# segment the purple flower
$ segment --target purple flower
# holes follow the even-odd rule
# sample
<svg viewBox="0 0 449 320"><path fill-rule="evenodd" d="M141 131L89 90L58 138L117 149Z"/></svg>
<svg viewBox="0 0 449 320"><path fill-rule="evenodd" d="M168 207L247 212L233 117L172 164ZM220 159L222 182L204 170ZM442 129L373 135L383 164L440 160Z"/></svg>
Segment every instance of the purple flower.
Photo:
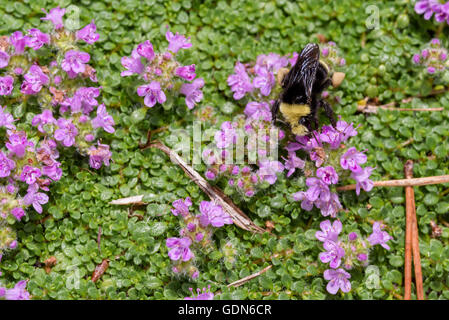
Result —
<svg viewBox="0 0 449 320"><path fill-rule="evenodd" d="M179 67L175 70L175 74L179 77L180 77L188 81L192 81L195 77L196 76L195 71L195 64L191 64L193 65Z"/></svg>
<svg viewBox="0 0 449 320"><path fill-rule="evenodd" d="M197 291L197 295L195 297L195 295L192 288L188 288L191 292L192 296L190 297L185 297L184 300L213 300L214 296L214 294L210 292L210 286L209 284L208 289L207 291L206 288L203 288L202 293L201 291L198 287Z"/></svg>
<svg viewBox="0 0 449 320"><path fill-rule="evenodd" d="M189 207L192 205L191 198L187 196L185 200L181 199L175 200L172 204L174 208L175 209L171 209L173 215L178 216L178 214L180 214L184 217L187 217L185 216L189 215Z"/></svg>
<svg viewBox="0 0 449 320"><path fill-rule="evenodd" d="M96 31L97 28L94 22L94 20L92 20L90 24L87 25L83 28L76 32L76 38L84 41L89 44L92 44L99 40L100 36Z"/></svg>
<svg viewBox="0 0 449 320"><path fill-rule="evenodd" d="M292 67L293 66L296 64L297 60L297 59L299 55L297 52L293 52L292 55L292 57L288 59L288 61Z"/></svg>
<svg viewBox="0 0 449 320"><path fill-rule="evenodd" d="M56 161L51 165L45 166L42 169L42 173L47 176L51 179L55 181L61 180L60 179L62 175L62 169L60 169L60 163Z"/></svg>
<svg viewBox="0 0 449 320"><path fill-rule="evenodd" d="M152 81L151 83L147 85L143 85L138 87L137 92L139 96L145 96L144 100L144 104L149 107L153 107L158 101L161 104L165 102L166 98L165 94L161 89L160 83L156 81Z"/></svg>
<svg viewBox="0 0 449 320"><path fill-rule="evenodd" d="M15 31L10 37L9 39L11 43L14 48L15 54L22 54L24 51L27 41L27 37L23 35L21 31Z"/></svg>
<svg viewBox="0 0 449 320"><path fill-rule="evenodd" d="M39 92L42 88L43 85L47 85L48 84L50 80L48 76L44 73L40 67L36 65L32 65L29 70L27 74L23 75L25 80L22 84L21 87L21 92L25 94L35 94Z"/></svg>
<svg viewBox="0 0 449 320"><path fill-rule="evenodd" d="M340 288L342 292L348 293L351 289L351 284L349 280L347 280L351 278L351 275L343 269L341 268L340 268L336 270L329 269L324 272L324 278L329 281L329 282L326 287L327 291L331 294L336 294Z"/></svg>
<svg viewBox="0 0 449 320"><path fill-rule="evenodd" d="M175 35L173 35L173 33L168 30L167 30L166 34L166 38L169 43L168 50L169 50L174 53L177 53L181 48L186 49L191 47L193 45L188 41L190 41L190 37L186 38L184 35L180 35L177 31Z"/></svg>
<svg viewBox="0 0 449 320"><path fill-rule="evenodd" d="M367 156L362 152L358 152L356 148L354 147L350 147L346 152L346 153L341 156L340 160L340 164L343 169L350 170L353 172L360 172L362 169L360 165L366 163L367 159Z"/></svg>
<svg viewBox="0 0 449 320"><path fill-rule="evenodd" d="M85 72L86 68L85 63L89 62L90 58L90 54L80 51L70 50L65 54L65 58L61 61L61 68L66 71L70 78L75 78L77 74Z"/></svg>
<svg viewBox="0 0 449 320"><path fill-rule="evenodd" d="M352 232L348 235L348 239L351 241L353 241L357 239L358 237L357 233L353 232Z"/></svg>
<svg viewBox="0 0 449 320"><path fill-rule="evenodd" d="M187 83L183 84L180 89L180 93L181 93L186 96L185 100L186 106L187 104L188 109L193 109L196 103L200 102L203 98L203 94L201 90L200 90L204 85L204 80L201 78L196 78L191 84Z"/></svg>
<svg viewBox="0 0 449 320"><path fill-rule="evenodd" d="M78 134L78 130L74 124L72 123L70 119L60 118L57 122L58 129L55 130L54 137L56 140L61 142L64 146L68 147L72 146L75 142L75 138Z"/></svg>
<svg viewBox="0 0 449 320"><path fill-rule="evenodd" d="M96 99L100 94L100 88L94 87L80 87L75 93L73 97L69 99L70 106L72 114L82 112L85 114L89 114L94 108L94 107L98 105L98 101Z"/></svg>
<svg viewBox="0 0 449 320"><path fill-rule="evenodd" d="M342 207L339 201L338 194L331 192L330 195L330 199L327 201L319 201L314 204L321 210L321 214L326 217L326 216L330 216L334 218L336 217L338 212L342 209Z"/></svg>
<svg viewBox="0 0 449 320"><path fill-rule="evenodd" d="M341 262L341 258L345 256L345 251L344 249L340 247L338 243L333 241L324 241L323 246L326 251L319 254L319 258L323 263L327 263L330 262L330 267L334 269L338 268L340 266Z"/></svg>
<svg viewBox="0 0 449 320"><path fill-rule="evenodd" d="M17 240L13 240L10 244L9 242L9 249L13 249L17 248L18 243Z"/></svg>
<svg viewBox="0 0 449 320"><path fill-rule="evenodd" d="M132 52L131 57L124 56L121 59L122 66L126 68L128 70L120 72L122 77L126 76L129 76L135 74L140 74L144 71L144 66L141 61L141 57L135 48Z"/></svg>
<svg viewBox="0 0 449 320"><path fill-rule="evenodd" d="M260 160L259 163L259 168L257 172L257 174L260 178L261 179L266 181L271 185L275 183L277 179L277 173L281 172L285 169L281 162L277 161L264 160Z"/></svg>
<svg viewBox="0 0 449 320"><path fill-rule="evenodd" d="M294 194L293 195L293 199L296 201L301 201L301 208L307 211L313 210L312 209L314 204L314 201L311 201L307 196L306 192L301 191Z"/></svg>
<svg viewBox="0 0 449 320"><path fill-rule="evenodd" d="M432 6L437 2L434 0L422 0L424 1L419 1L415 4L414 8L416 12L417 13L421 15L422 14L424 14L424 18L427 20L429 20L433 14L435 12L432 10Z"/></svg>
<svg viewBox="0 0 449 320"><path fill-rule="evenodd" d="M256 65L255 67L255 71L257 75L253 80L253 84L255 88L259 88L261 93L263 96L267 96L270 94L271 90L275 83L275 78L272 72L268 71L268 69L267 68Z"/></svg>
<svg viewBox="0 0 449 320"><path fill-rule="evenodd" d="M285 159L284 167L288 170L287 177L289 177L294 173L297 168L302 169L304 169L305 163L305 161L296 156L296 153L294 152L289 152L288 157L288 159L283 158Z"/></svg>
<svg viewBox="0 0 449 320"><path fill-rule="evenodd" d="M316 174L317 178L320 178L326 185L335 184L338 182L338 175L335 170L332 166L329 166L325 167L321 167L317 169Z"/></svg>
<svg viewBox="0 0 449 320"><path fill-rule="evenodd" d="M47 203L49 199L49 198L46 194L38 192L39 188L37 184L33 184L28 187L27 193L24 197L23 200L26 205L33 205L33 207L39 214L42 213L42 205Z"/></svg>
<svg viewBox="0 0 449 320"><path fill-rule="evenodd" d="M26 135L25 131L21 131L19 132L9 134L9 140L10 141L5 144L7 148L11 153L16 155L17 157L22 158L25 154L27 145L32 147L33 143L28 141Z"/></svg>
<svg viewBox="0 0 449 320"><path fill-rule="evenodd" d="M15 129L17 128L13 125L14 119L11 114L7 113L6 110L6 105L5 107L1 107L0 105L0 127L5 127L8 129Z"/></svg>
<svg viewBox="0 0 449 320"><path fill-rule="evenodd" d="M253 90L253 86L251 80L246 71L245 67L241 62L237 62L234 69L235 73L230 75L227 80L227 82L231 89L234 93L233 98L236 100L243 98L247 92L251 92Z"/></svg>
<svg viewBox="0 0 449 320"><path fill-rule="evenodd" d="M374 222L373 227L373 232L368 238L368 240L372 246L378 244L379 244L384 248L390 251L390 247L385 243L388 241L394 239L385 231L381 231L381 226L379 222Z"/></svg>
<svg viewBox="0 0 449 320"><path fill-rule="evenodd" d="M30 295L26 290L27 281L23 280L17 283L14 288L10 289L5 289L3 295L6 300L28 300L30 299Z"/></svg>
<svg viewBox="0 0 449 320"><path fill-rule="evenodd" d="M320 201L327 202L329 201L331 197L331 193L327 184L325 183L320 179L315 178L311 177L313 178L307 178L306 180L306 184L309 188L306 192L306 196L309 201L313 202L319 199Z"/></svg>
<svg viewBox="0 0 449 320"><path fill-rule="evenodd" d="M232 124L230 121L224 121L221 126L221 130L219 130L215 133L214 138L217 147L220 148L226 148L230 145L236 143L237 135L237 133Z"/></svg>
<svg viewBox="0 0 449 320"><path fill-rule="evenodd" d="M13 88L13 86L14 78L8 75L9 76L1 77L0 78L0 95L8 95L12 92Z"/></svg>
<svg viewBox="0 0 449 320"><path fill-rule="evenodd" d="M262 54L258 56L256 62L256 66L263 67L270 71L276 72L281 68L285 67L288 65L289 61L287 58L275 53L270 53L267 55Z"/></svg>
<svg viewBox="0 0 449 320"><path fill-rule="evenodd" d="M323 242L330 241L336 242L338 240L338 236L342 230L342 224L339 220L335 220L332 224L329 220L325 220L320 223L320 227L322 231L316 231L315 236L319 241Z"/></svg>
<svg viewBox="0 0 449 320"><path fill-rule="evenodd" d="M421 57L420 54L414 54L412 59L415 64L419 64L420 62Z"/></svg>
<svg viewBox="0 0 449 320"><path fill-rule="evenodd" d="M258 121L261 120L269 122L272 120L272 115L269 104L266 102L256 102L252 101L254 102L249 102L246 106L244 112L247 117L252 120Z"/></svg>
<svg viewBox="0 0 449 320"><path fill-rule="evenodd" d="M0 150L0 178L4 178L9 176L11 173L11 172L15 167L16 166L14 161L10 159Z"/></svg>
<svg viewBox="0 0 449 320"><path fill-rule="evenodd" d="M21 181L25 182L30 185L35 183L40 176L41 176L41 172L40 169L26 165L25 165L21 173L20 178Z"/></svg>
<svg viewBox="0 0 449 320"><path fill-rule="evenodd" d="M44 9L41 10L45 13L46 13L46 17L40 19L43 20L48 20L52 22L56 30L62 28L63 28L63 22L62 18L64 15L66 10L65 8L61 9L58 5L58 7L51 9L49 13Z"/></svg>
<svg viewBox="0 0 449 320"><path fill-rule="evenodd" d="M25 214L25 213L23 209L19 207L16 207L11 210L11 213L19 222L21 219Z"/></svg>
<svg viewBox="0 0 449 320"><path fill-rule="evenodd" d="M210 170L208 170L207 172L206 170L205 177L209 180L214 180L216 177L216 173Z"/></svg>
<svg viewBox="0 0 449 320"><path fill-rule="evenodd" d="M166 241L166 246L171 249L168 253L169 258L174 261L176 261L180 259L185 262L186 261L188 261L194 257L194 255L190 249L191 241L190 239L186 237L182 238L178 238L172 237L173 238L168 238Z"/></svg>
<svg viewBox="0 0 449 320"><path fill-rule="evenodd" d="M97 128L102 127L106 132L110 133L114 133L115 131L116 130L112 127L115 125L113 118L108 114L104 105L105 104L101 104L97 109L97 117L92 120L92 124L93 128Z"/></svg>
<svg viewBox="0 0 449 320"><path fill-rule="evenodd" d="M231 217L224 211L220 205L215 205L213 202L203 201L200 204L200 210L201 214L199 218L202 226L207 227L210 223L214 227L221 227L225 224L232 224L233 222Z"/></svg>
<svg viewBox="0 0 449 320"><path fill-rule="evenodd" d="M49 44L50 42L50 37L48 34L42 33L39 29L33 28L29 30L28 31L28 35L26 39L26 45L36 50L40 49L44 44Z"/></svg>
<svg viewBox="0 0 449 320"><path fill-rule="evenodd" d="M374 185L372 180L369 179L370 176L374 168L370 167L366 167L361 170L362 171L356 172L352 172L351 174L351 178L353 178L356 182L356 194L359 195L360 193L360 188L362 188L366 191L368 192L372 189Z"/></svg>
<svg viewBox="0 0 449 320"><path fill-rule="evenodd" d="M90 156L89 163L91 167L95 169L99 169L104 162L105 166L109 166L109 162L112 155L111 151L110 153L109 145L102 144L98 142L98 146L97 148L93 146L90 147L88 153Z"/></svg>
<svg viewBox="0 0 449 320"><path fill-rule="evenodd" d="M141 56L145 58L149 61L154 60L152 59L156 56L155 55L152 44L151 43L149 40L144 41L146 42L140 43L137 47L137 53Z"/></svg>
<svg viewBox="0 0 449 320"><path fill-rule="evenodd" d="M31 124L34 126L38 126L38 130L43 133L45 133L43 126L47 124L52 124L56 123L56 121L53 116L52 113L52 111L48 109L46 109L40 114L33 117Z"/></svg>
<svg viewBox="0 0 449 320"><path fill-rule="evenodd" d="M10 57L9 54L3 51L0 51L0 68L3 68L8 66Z"/></svg>
<svg viewBox="0 0 449 320"><path fill-rule="evenodd" d="M357 135L357 132L356 128L353 127L353 123L348 124L348 123L342 120L338 120L336 126L336 130L342 134L342 142L343 142L350 138Z"/></svg>
<svg viewBox="0 0 449 320"><path fill-rule="evenodd" d="M435 11L435 20L440 23L448 19L449 17L449 2L444 3L446 4L435 4L433 7L434 13Z"/></svg>
<svg viewBox="0 0 449 320"><path fill-rule="evenodd" d="M320 135L319 133L319 137L321 141L329 144L331 149L338 149L340 146L342 142L344 137L341 133L330 126L323 126Z"/></svg>

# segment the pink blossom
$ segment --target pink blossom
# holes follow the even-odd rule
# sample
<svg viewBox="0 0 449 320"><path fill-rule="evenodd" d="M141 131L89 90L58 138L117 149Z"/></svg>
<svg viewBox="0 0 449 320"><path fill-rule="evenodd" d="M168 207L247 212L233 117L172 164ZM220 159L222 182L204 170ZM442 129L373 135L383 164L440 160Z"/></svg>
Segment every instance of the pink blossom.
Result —
<svg viewBox="0 0 449 320"><path fill-rule="evenodd" d="M54 8L51 9L49 13L44 9L41 10L45 13L46 13L46 17L40 19L43 20L47 20L52 22L56 30L59 29L63 28L63 22L62 18L64 15L66 10L65 8L61 9L58 5L58 7Z"/></svg>
<svg viewBox="0 0 449 320"><path fill-rule="evenodd" d="M168 50L169 50L174 53L178 53L179 49L184 49L189 48L193 45L188 41L190 41L190 37L186 38L184 35L180 35L177 31L175 35L173 35L173 33L168 30L167 30L166 34L166 38L169 43Z"/></svg>
<svg viewBox="0 0 449 320"><path fill-rule="evenodd" d="M180 91L181 94L185 95L185 102L188 108L189 109L193 109L196 103L200 102L203 98L203 94L201 90L200 90L204 85L204 80L201 78L197 78L191 83L185 83L181 86Z"/></svg>
<svg viewBox="0 0 449 320"><path fill-rule="evenodd" d="M153 107L156 103L156 102L163 103L166 101L166 97L164 92L161 89L160 83L156 81L153 81L149 84L138 87L137 92L139 96L144 96L144 104L149 107Z"/></svg>
<svg viewBox="0 0 449 320"><path fill-rule="evenodd" d="M92 20L90 24L87 25L83 28L76 32L76 38L84 41L89 44L92 44L99 40L100 36L96 31L96 26L94 22L94 20Z"/></svg>

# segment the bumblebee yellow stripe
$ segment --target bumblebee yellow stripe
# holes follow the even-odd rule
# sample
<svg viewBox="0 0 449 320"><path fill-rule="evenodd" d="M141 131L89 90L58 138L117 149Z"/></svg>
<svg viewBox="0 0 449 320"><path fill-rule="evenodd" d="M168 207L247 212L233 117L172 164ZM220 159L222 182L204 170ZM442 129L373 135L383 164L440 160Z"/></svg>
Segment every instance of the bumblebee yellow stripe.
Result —
<svg viewBox="0 0 449 320"><path fill-rule="evenodd" d="M326 70L328 74L330 72L329 67L323 60L320 60L319 62Z"/></svg>
<svg viewBox="0 0 449 320"><path fill-rule="evenodd" d="M280 108L280 110L285 119L293 126L297 124L298 124L299 119L310 114L310 106L305 104L293 104L281 103Z"/></svg>

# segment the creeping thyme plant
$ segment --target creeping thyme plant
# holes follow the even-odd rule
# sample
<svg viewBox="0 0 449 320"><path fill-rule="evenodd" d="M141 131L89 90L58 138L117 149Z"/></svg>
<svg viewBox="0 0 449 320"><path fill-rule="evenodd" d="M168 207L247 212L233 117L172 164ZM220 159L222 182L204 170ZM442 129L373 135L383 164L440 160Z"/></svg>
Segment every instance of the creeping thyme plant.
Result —
<svg viewBox="0 0 449 320"><path fill-rule="evenodd" d="M94 44L99 38L94 21L77 31L66 30L63 21L65 9L57 7L47 12L43 10L46 15L41 20L49 21L54 29L48 34L35 27L24 32L16 31L9 36L1 36L0 66L2 73L0 80L0 99L5 107L1 107L1 128L6 132L3 150L0 151L1 165L2 191L1 218L0 257L6 249L14 249L18 246L14 232L8 224L13 216L19 222L25 214L25 209L30 206L41 215L43 211L42 205L48 202L49 198L47 194L51 183L61 179L62 171L60 167L58 146L69 147L74 146L81 155L89 156L89 166L98 170L103 164L108 166L111 155L109 146L100 142L97 137L100 128L109 133L114 133L114 120L107 112L104 104L99 104L100 87L93 86L98 82L95 69L89 63L90 55L82 49L83 44ZM14 124L17 120L6 109L29 108L39 105L39 113L32 118L30 125L38 131L33 140L27 138L27 132L18 129ZM6 299L17 298L29 299L29 293L22 294L26 281L20 281L14 289L4 290L2 294Z"/></svg>
<svg viewBox="0 0 449 320"><path fill-rule="evenodd" d="M414 177L449 175L449 95L447 1L402 0L384 1L341 0L269 1L183 1L0 0L0 136L4 144L0 145L0 299L334 299L402 299L404 286L405 198L403 188L373 187L374 181L404 179L404 162L414 160ZM281 91L280 82L305 44L318 43L334 84L322 94L338 116L335 129L320 110L320 126L307 137L295 137L284 123L272 123L271 107ZM421 254L424 292L427 299L448 299L449 211L448 184L414 187ZM219 189L258 227L268 232L255 233L242 229L227 210L208 196L167 154L154 147L158 142L169 147L215 188ZM143 195L134 205L113 205L110 201ZM356 191L340 191L339 187L355 183ZM363 103L377 112L360 111ZM439 111L411 112L412 107ZM190 148L188 153L178 147L179 141Z"/></svg>

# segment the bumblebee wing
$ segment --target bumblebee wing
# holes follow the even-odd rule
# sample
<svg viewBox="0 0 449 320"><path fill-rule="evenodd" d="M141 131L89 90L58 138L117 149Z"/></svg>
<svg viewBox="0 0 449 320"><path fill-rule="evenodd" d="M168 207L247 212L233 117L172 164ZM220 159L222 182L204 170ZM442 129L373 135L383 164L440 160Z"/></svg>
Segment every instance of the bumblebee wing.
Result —
<svg viewBox="0 0 449 320"><path fill-rule="evenodd" d="M282 84L284 88L294 87L298 87L303 88L306 96L308 100L310 100L314 81L315 81L316 73L319 63L320 50L318 45L313 43L309 43L301 52L298 57L297 61L295 64L285 77Z"/></svg>

